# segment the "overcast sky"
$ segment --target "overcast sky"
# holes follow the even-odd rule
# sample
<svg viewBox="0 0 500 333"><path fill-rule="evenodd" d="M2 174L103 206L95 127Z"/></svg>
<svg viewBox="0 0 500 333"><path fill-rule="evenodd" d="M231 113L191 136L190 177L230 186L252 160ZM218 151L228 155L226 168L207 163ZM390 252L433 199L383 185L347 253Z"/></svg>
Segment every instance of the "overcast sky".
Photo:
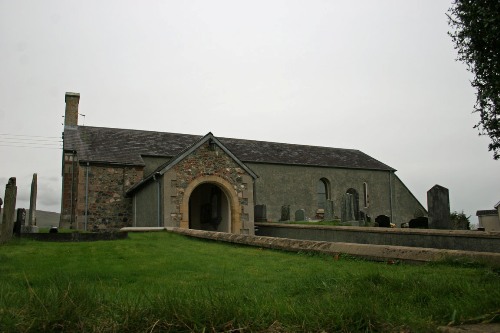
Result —
<svg viewBox="0 0 500 333"><path fill-rule="evenodd" d="M18 177L18 207L29 208L29 195L32 173L39 173L38 209L60 211L61 179L61 150L58 146L63 128L64 96L67 91L81 93L79 124L204 135L211 130L215 136L358 149L398 170L397 174L423 205L427 207L426 192L436 184L449 188L451 210L465 211L477 222L476 209L491 209L500 199L500 161L495 161L487 150L488 138L479 136L474 126L480 115L471 113L475 97L465 65L455 61L456 53L449 37L446 13L452 1L320 1L316 0L188 1L44 1L0 0L0 198L9 177Z"/></svg>

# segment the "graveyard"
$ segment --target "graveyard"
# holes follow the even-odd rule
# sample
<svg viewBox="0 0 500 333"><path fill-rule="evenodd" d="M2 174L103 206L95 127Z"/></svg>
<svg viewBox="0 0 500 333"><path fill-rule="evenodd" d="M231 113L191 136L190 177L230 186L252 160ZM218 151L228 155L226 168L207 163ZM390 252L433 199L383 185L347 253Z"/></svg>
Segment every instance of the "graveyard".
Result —
<svg viewBox="0 0 500 333"><path fill-rule="evenodd" d="M494 329L499 316L500 278L499 233L474 230L451 230L448 193L444 187L436 186L428 192L428 217L415 217L419 227L395 228L386 215L370 221L360 214L354 218L352 196L348 195L341 209L342 219L327 221L320 210L316 220L307 219L302 208L291 214L289 205L282 206L280 221L267 221L265 206L256 207L255 235L250 235L171 227L130 227L115 231L104 230L88 231L51 227L39 228L36 217L37 177L34 173L29 210L16 207L17 181L13 176L6 185L2 213L0 256L3 282L0 292L0 331L174 332L180 331L297 332L311 331L338 332L430 332L440 327L445 331L457 325L483 323Z"/></svg>
<svg viewBox="0 0 500 333"><path fill-rule="evenodd" d="M346 255L328 255L279 251L190 238L167 232L131 233L127 239L111 241L67 243L42 242L25 239L16 239L0 247L2 282L0 298L0 330L30 332L49 331L126 332L230 331L247 332L426 332L435 331L438 326L493 320L497 315L500 293L498 268L462 261L451 261L420 265L411 265L399 262L369 262Z"/></svg>

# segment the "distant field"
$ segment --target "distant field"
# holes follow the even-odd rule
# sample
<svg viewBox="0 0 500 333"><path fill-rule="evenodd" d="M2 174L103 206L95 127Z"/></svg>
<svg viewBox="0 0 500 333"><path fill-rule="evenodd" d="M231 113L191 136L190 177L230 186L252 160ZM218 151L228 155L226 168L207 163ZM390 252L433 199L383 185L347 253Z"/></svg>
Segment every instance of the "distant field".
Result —
<svg viewBox="0 0 500 333"><path fill-rule="evenodd" d="M41 331L132 332L218 332L223 331L260 332L425 332L434 331L437 326L497 311L500 306L500 272L492 268L444 263L418 266L369 262L343 257L290 253L198 240L164 232L160 233L130 234L128 240L85 243L46 243L20 239L0 247L0 331L36 332Z"/></svg>
<svg viewBox="0 0 500 333"><path fill-rule="evenodd" d="M58 226L59 224L59 218L60 214L59 213L37 210L36 218L37 224L37 226L44 228L45 227ZM2 214L0 214L0 223L2 223ZM27 215L29 211L30 210L27 210Z"/></svg>

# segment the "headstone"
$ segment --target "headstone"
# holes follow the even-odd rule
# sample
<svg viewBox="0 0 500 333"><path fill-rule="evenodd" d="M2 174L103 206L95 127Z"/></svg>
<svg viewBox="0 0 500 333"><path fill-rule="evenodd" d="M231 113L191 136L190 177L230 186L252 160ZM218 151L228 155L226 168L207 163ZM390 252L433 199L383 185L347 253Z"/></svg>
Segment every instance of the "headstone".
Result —
<svg viewBox="0 0 500 333"><path fill-rule="evenodd" d="M327 198L325 205L324 216L324 220L327 221L332 221L334 218L334 205L332 200L328 199Z"/></svg>
<svg viewBox="0 0 500 333"><path fill-rule="evenodd" d="M375 222L377 223L379 227L383 227L390 228L390 219L388 216L384 215L380 215L375 218Z"/></svg>
<svg viewBox="0 0 500 333"><path fill-rule="evenodd" d="M409 228L413 228L428 229L429 227L429 222L427 217L422 216L413 219L408 222L408 226Z"/></svg>
<svg viewBox="0 0 500 333"><path fill-rule="evenodd" d="M5 187L4 204L3 214L0 236L0 244L5 243L11 239L13 234L13 227L15 215L15 209L17 194L16 177L11 177Z"/></svg>
<svg viewBox="0 0 500 333"><path fill-rule="evenodd" d="M449 190L446 188L439 185L436 185L427 192L427 199L429 218L429 228L434 229L453 229L450 218Z"/></svg>
<svg viewBox="0 0 500 333"><path fill-rule="evenodd" d="M304 209L300 209L295 212L295 221L303 221L307 220L305 218L305 211Z"/></svg>
<svg viewBox="0 0 500 333"><path fill-rule="evenodd" d="M14 224L13 233L18 237L22 236L21 235L22 228L25 226L26 216L26 209L22 208L18 208L20 209L17 209L16 220Z"/></svg>
<svg viewBox="0 0 500 333"><path fill-rule="evenodd" d="M35 172L33 175L31 186L30 205L28 222L28 226L32 226L36 225L36 209L37 189L37 175Z"/></svg>
<svg viewBox="0 0 500 333"><path fill-rule="evenodd" d="M361 226L365 226L367 221L366 220L366 215L363 211L359 211L359 221Z"/></svg>
<svg viewBox="0 0 500 333"><path fill-rule="evenodd" d="M289 221L290 219L290 206L288 205L283 205L281 208L281 216L280 221Z"/></svg>
<svg viewBox="0 0 500 333"><path fill-rule="evenodd" d="M341 213L341 221L344 222L354 221L355 219L354 208L354 204L353 202L354 198L352 194L346 193L343 196L342 202Z"/></svg>
<svg viewBox="0 0 500 333"><path fill-rule="evenodd" d="M254 216L255 222L267 222L267 212L265 203L260 205L255 205L254 210Z"/></svg>

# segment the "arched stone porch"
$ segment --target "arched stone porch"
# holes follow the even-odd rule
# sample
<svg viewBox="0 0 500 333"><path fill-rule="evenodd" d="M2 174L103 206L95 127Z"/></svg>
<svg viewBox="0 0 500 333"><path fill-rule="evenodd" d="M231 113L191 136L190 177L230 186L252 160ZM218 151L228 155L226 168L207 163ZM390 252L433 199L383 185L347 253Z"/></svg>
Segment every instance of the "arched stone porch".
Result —
<svg viewBox="0 0 500 333"><path fill-rule="evenodd" d="M241 214L242 208L238 199L238 196L231 183L220 177L212 175L205 176L201 176L191 181L185 189L180 209L181 215L180 228L190 229L190 200L193 193L200 186L204 184L212 184L221 190L227 200L229 207L229 232L237 234L241 233L242 224L241 223Z"/></svg>

